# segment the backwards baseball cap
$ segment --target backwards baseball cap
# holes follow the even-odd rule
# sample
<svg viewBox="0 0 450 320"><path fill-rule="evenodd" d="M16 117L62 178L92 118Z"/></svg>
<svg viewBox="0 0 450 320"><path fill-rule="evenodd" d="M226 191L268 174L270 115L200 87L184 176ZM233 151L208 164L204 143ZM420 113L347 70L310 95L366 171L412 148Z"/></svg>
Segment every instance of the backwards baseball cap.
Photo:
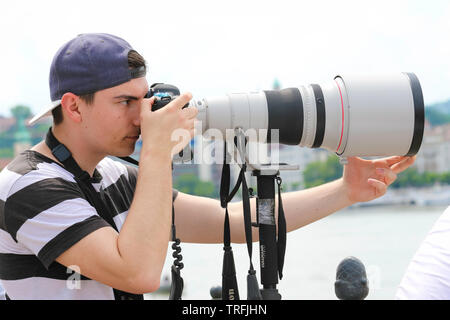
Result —
<svg viewBox="0 0 450 320"><path fill-rule="evenodd" d="M58 50L53 59L50 70L49 81L51 104L31 119L28 124L32 124L44 117L51 115L51 111L56 107L60 105L62 97L65 93L69 92L79 95L89 94L101 90L116 86L129 81L134 78L145 77L146 71L145 66L137 68L130 68L128 64L128 55L133 49L128 42L116 36L103 33L89 33L79 35L65 44Z"/></svg>

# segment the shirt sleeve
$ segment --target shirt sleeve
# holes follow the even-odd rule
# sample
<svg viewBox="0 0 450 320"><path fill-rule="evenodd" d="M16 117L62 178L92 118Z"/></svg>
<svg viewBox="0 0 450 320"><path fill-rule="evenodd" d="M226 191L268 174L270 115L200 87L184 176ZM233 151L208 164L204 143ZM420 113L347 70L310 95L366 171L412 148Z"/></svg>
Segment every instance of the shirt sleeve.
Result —
<svg viewBox="0 0 450 320"><path fill-rule="evenodd" d="M83 196L82 192L76 183L62 178L49 178L36 181L17 180L14 192L7 196L4 209L5 219L5 229L15 241L21 244L35 254L46 268L61 254L80 240L95 230L110 225L99 216L96 211Z"/></svg>

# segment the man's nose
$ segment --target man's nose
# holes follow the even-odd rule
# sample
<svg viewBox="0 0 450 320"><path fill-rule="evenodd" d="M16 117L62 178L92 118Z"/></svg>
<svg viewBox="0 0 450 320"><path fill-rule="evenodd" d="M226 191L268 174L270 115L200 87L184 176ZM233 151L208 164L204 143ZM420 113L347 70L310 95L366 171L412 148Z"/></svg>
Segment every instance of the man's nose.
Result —
<svg viewBox="0 0 450 320"><path fill-rule="evenodd" d="M132 122L134 126L136 126L140 127L140 115L141 105L140 105L136 107L132 115Z"/></svg>

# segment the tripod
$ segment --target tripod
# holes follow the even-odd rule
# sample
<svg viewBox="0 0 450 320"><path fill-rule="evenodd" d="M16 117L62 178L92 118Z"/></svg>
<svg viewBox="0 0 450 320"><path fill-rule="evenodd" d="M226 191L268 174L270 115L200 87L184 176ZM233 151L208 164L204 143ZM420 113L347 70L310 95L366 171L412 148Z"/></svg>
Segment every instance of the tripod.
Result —
<svg viewBox="0 0 450 320"><path fill-rule="evenodd" d="M263 287L260 291L262 300L281 300L281 295L277 290L278 278L282 279L282 273L286 243L286 223L282 206L281 195L281 184L280 171L285 170L297 170L299 166L294 166L286 164L251 164L246 156L245 149L245 136L242 130L236 130L236 144L241 161L245 159L245 169L250 170L257 180L256 212L257 221L251 225L259 228L259 242L260 264L261 282ZM276 193L275 182L278 186L278 237L277 234L277 226L275 212L275 195ZM255 197L249 189L250 196Z"/></svg>

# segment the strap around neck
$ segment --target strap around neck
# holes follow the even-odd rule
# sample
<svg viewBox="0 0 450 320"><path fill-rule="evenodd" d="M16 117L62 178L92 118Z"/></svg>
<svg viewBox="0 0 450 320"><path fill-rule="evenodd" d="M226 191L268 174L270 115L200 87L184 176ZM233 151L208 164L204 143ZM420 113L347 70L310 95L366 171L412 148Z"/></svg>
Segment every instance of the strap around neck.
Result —
<svg viewBox="0 0 450 320"><path fill-rule="evenodd" d="M50 149L52 153L58 161L64 165L65 169L72 173L76 177L84 181L90 181L90 175L85 171L81 169L72 156L71 152L65 145L60 143L54 135L50 126L45 139L45 142Z"/></svg>

